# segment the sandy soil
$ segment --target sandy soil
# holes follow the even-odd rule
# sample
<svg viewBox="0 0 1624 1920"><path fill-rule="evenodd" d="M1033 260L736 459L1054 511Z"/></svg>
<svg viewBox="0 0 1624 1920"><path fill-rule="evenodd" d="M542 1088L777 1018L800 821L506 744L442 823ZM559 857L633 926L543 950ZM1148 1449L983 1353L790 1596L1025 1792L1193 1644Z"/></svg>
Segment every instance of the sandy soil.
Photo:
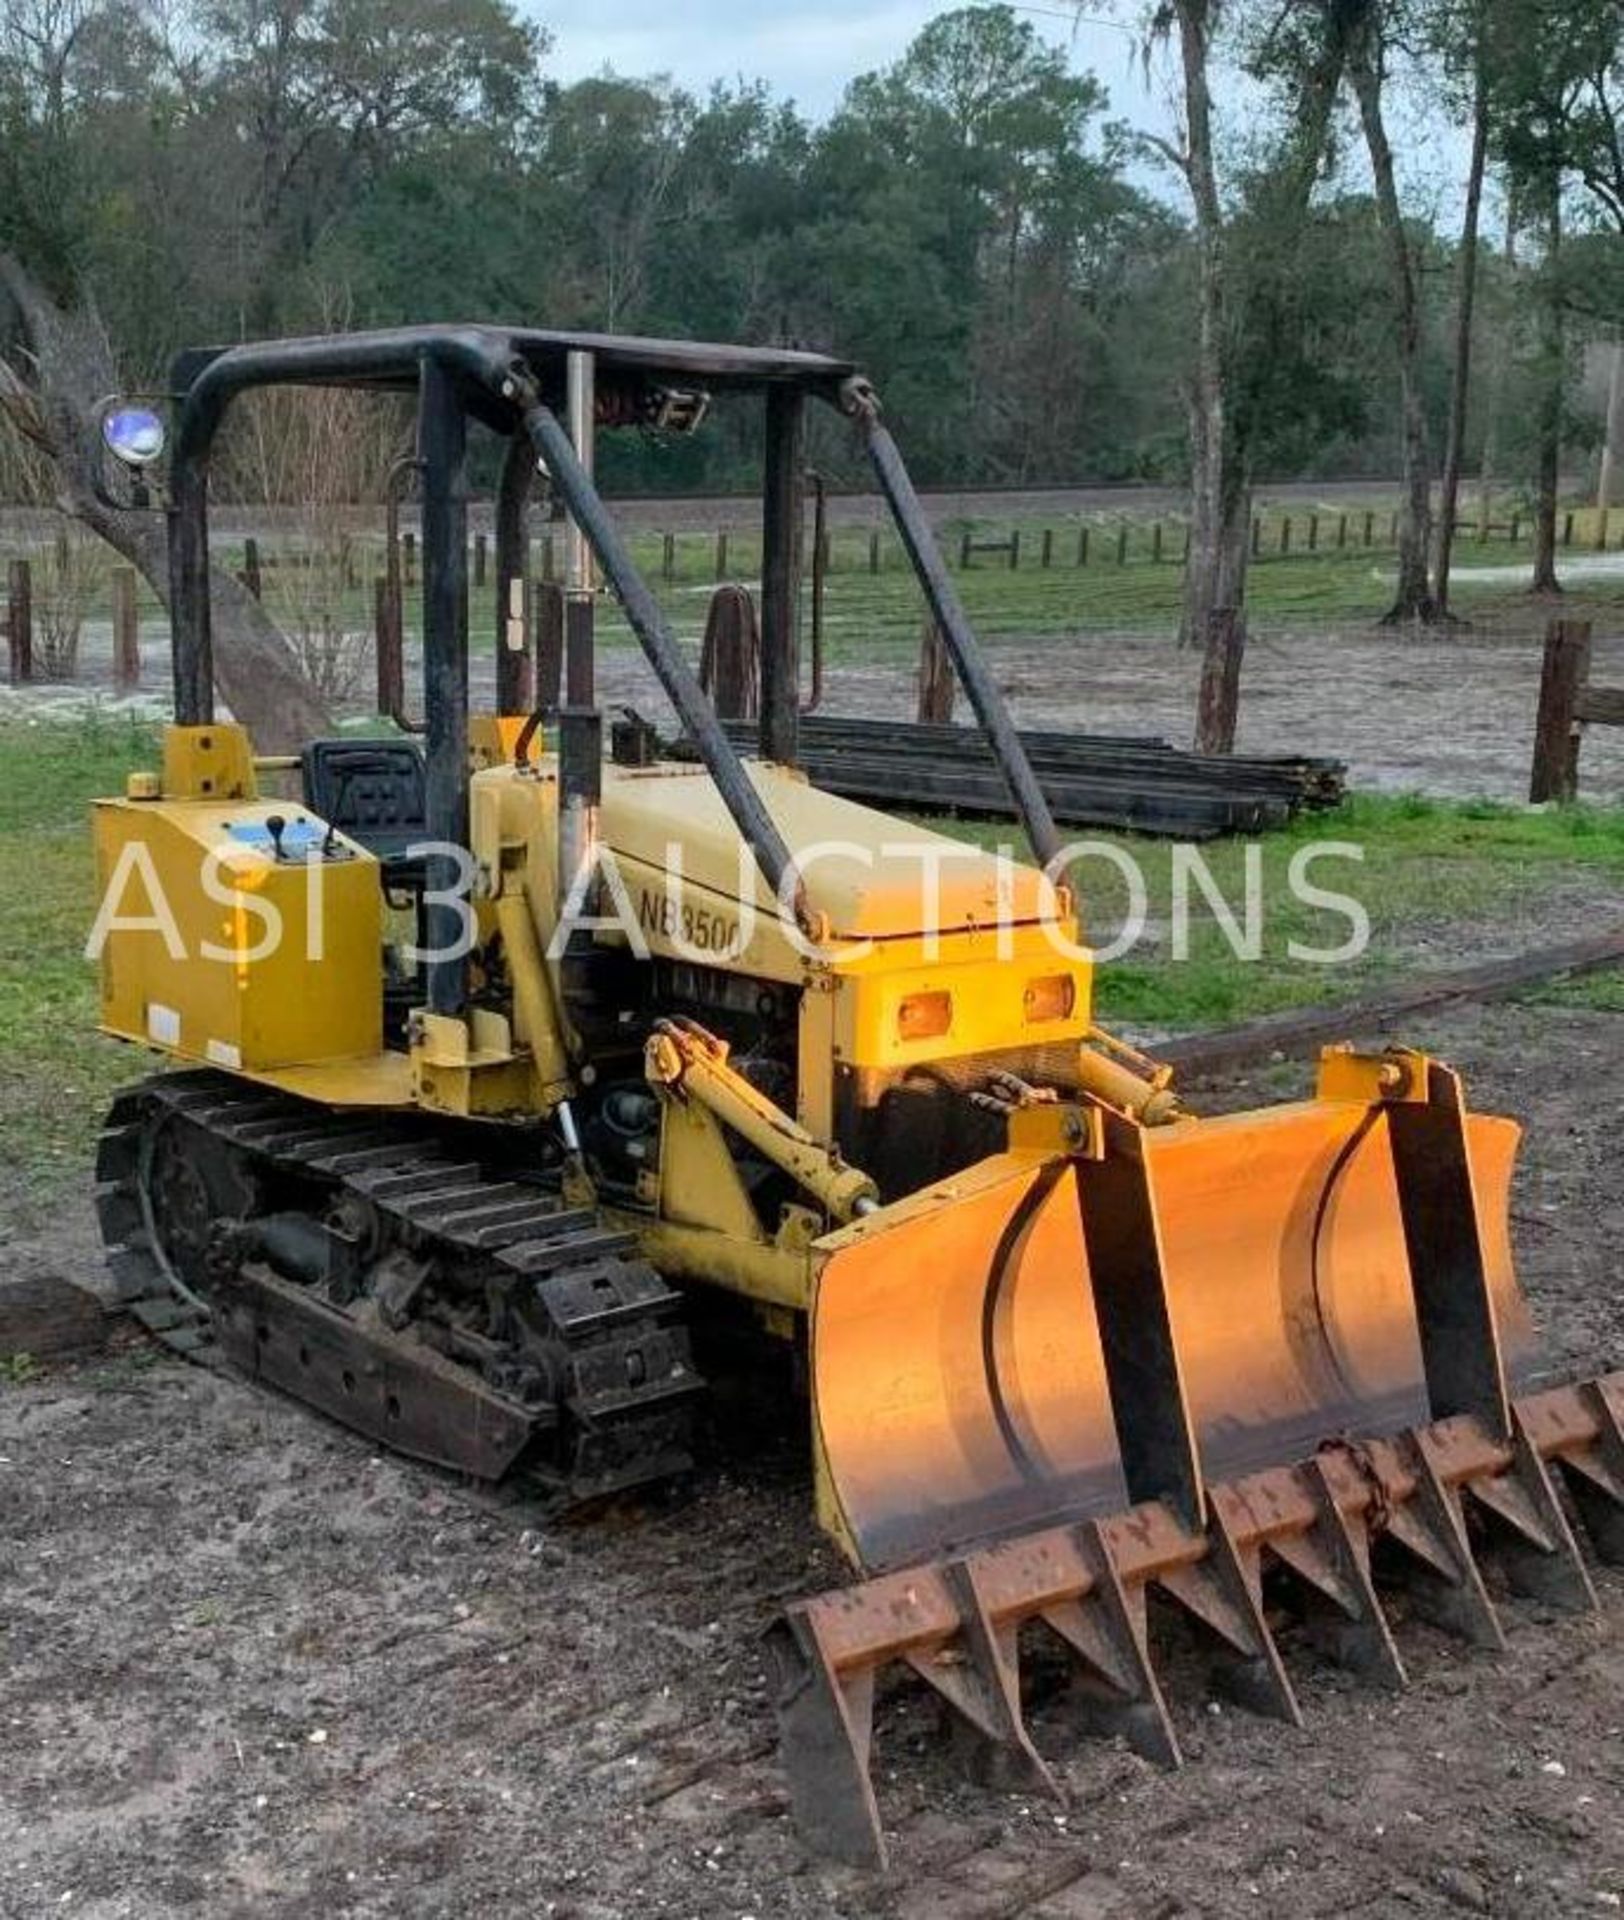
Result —
<svg viewBox="0 0 1624 1920"><path fill-rule="evenodd" d="M1600 1573L1601 1612L1563 1620L1508 1603L1505 1655L1470 1653L1411 1623L1398 1630L1412 1685L1400 1696L1369 1692L1287 1649L1309 1722L1302 1732L1207 1708L1196 1691L1172 1687L1187 1770L1166 1777L1117 1747L1078 1740L1060 1700L1034 1712L1035 1735L1065 1779L1065 1808L969 1786L907 1702L882 1707L876 1771L896 1865L884 1882L814 1868L796 1848L776 1776L757 1632L778 1602L836 1574L808 1519L804 1461L793 1442L714 1459L687 1489L586 1525L552 1529L371 1449L286 1402L135 1347L0 1393L0 1914L386 1916L897 1916L897 1920L1152 1920L1178 1916L1608 1912L1624 1898L1624 1579ZM1624 1089L1618 1016L1503 1007L1459 1012L1426 1036L1471 1073L1479 1104L1519 1113L1530 1125L1514 1213L1522 1269L1559 1374L1619 1364L1624 1322L1616 1281L1624 1191L1614 1140ZM0 1246L0 1261L91 1274L98 1264L87 1222L75 1218L46 1243ZM1279 1098L1296 1071L1277 1066L1206 1092L1224 1102Z"/></svg>

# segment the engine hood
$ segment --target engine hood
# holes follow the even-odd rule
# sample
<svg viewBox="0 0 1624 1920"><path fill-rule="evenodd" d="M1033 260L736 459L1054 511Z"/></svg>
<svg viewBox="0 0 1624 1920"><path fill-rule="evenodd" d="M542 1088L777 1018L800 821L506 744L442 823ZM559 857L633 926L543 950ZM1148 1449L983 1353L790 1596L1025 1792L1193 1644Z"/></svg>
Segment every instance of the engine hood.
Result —
<svg viewBox="0 0 1624 1920"><path fill-rule="evenodd" d="M1018 924L1058 919L1057 903L1038 870L1014 858L1017 830L1009 828L1012 856L1005 861L962 842L816 789L791 771L763 763L746 761L746 772L802 870L808 904L836 938L871 940L986 929L1003 917ZM601 835L618 858L662 871L679 864L687 883L730 901L753 898L759 912L772 912L775 904L714 783L703 768L666 763L644 769L603 767Z"/></svg>

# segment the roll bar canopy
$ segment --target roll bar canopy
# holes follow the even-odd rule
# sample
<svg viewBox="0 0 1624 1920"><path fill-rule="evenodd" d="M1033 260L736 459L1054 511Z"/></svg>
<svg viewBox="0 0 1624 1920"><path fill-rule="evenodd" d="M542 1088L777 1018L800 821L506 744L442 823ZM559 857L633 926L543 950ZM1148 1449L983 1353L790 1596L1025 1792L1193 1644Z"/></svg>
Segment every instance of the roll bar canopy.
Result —
<svg viewBox="0 0 1624 1920"><path fill-rule="evenodd" d="M798 728L797 646L806 399L818 399L853 418L919 580L1039 858L1047 864L1059 849L1058 834L999 692L986 666L872 389L850 362L803 351L476 325L432 325L186 351L172 363L171 389L177 416L170 478L169 549L176 716L180 724L203 725L214 718L207 507L209 459L226 408L239 393L271 385L324 385L418 395L423 507L424 633L429 837L461 847L467 838L467 423L471 418L507 440L497 572L502 592L524 567L522 492L535 463L519 458L520 445L546 464L556 491L593 554L771 888L804 918L804 902L788 849L713 712L560 419L571 356L591 355L601 420L634 424L662 391L691 386L764 395L761 751L765 758L794 763ZM430 972L429 1002L436 1012L460 1012L465 995L465 967L437 962Z"/></svg>

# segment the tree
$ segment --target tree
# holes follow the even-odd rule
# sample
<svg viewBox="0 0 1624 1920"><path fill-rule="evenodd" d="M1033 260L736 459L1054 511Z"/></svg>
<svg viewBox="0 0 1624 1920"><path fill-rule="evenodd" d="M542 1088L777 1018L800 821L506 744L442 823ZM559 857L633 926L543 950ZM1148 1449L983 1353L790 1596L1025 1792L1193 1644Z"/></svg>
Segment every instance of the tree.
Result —
<svg viewBox="0 0 1624 1920"><path fill-rule="evenodd" d="M1394 601L1385 618L1390 623L1433 620L1437 613L1428 578L1432 522L1430 437L1421 387L1422 315L1413 244L1398 193L1394 156L1386 124L1384 102L1393 0L1331 0L1330 11L1342 36L1350 85L1357 104L1371 169L1380 228L1387 248L1402 423L1403 499L1400 514L1397 588Z"/></svg>
<svg viewBox="0 0 1624 1920"><path fill-rule="evenodd" d="M1190 375L1191 533L1185 587L1184 636L1200 645L1211 630L1228 640L1228 613L1245 608L1254 483L1260 464L1328 397L1315 379L1301 379L1305 320L1300 300L1302 251L1314 190L1327 162L1344 49L1313 8L1282 13L1258 33L1243 19L1232 44L1253 79L1269 93L1271 119L1244 148L1227 196L1219 183L1210 71L1222 19L1216 0L1172 0L1153 21L1154 32L1178 34L1184 124L1180 144L1154 143L1177 166L1189 190L1195 225L1195 344Z"/></svg>
<svg viewBox="0 0 1624 1920"><path fill-rule="evenodd" d="M1438 618L1448 617L1452 557L1465 453L1477 284L1480 218L1489 144L1492 85L1489 48L1490 12L1488 0L1470 0L1461 12L1449 4L1440 23L1443 57L1456 69L1465 68L1464 92L1469 96L1471 136L1462 227L1457 256L1455 332L1450 395L1433 574L1433 600Z"/></svg>
<svg viewBox="0 0 1624 1920"><path fill-rule="evenodd" d="M0 358L0 414L50 462L56 481L58 503L140 571L166 605L169 595L167 542L162 515L141 507L110 505L100 484L100 443L95 402L119 388L108 336L94 309L68 310L57 305L12 256L0 251L0 301L14 310L13 348L9 357ZM216 679L235 716L250 728L263 752L287 751L331 729L331 718L300 672L284 639L250 594L218 567L213 570L214 660Z"/></svg>

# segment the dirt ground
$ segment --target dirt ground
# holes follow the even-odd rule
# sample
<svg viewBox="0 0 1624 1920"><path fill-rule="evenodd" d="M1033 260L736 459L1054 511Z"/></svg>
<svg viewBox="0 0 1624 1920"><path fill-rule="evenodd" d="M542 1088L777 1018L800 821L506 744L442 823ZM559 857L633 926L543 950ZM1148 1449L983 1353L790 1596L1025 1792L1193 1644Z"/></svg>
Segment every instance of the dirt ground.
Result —
<svg viewBox="0 0 1624 1920"><path fill-rule="evenodd" d="M1315 753L1346 761L1353 786L1518 802L1526 799L1542 657L1538 638L1472 631L1408 643L1363 623L1336 632L1265 628L1254 635L1248 649L1237 751L1260 754ZM1187 746L1196 708L1200 658L1159 635L1092 633L1045 641L992 640L986 648L1019 725L1163 736ZM874 663L844 661L831 672L824 710L834 714L911 717L915 699L912 664L892 659ZM122 704L109 699L110 641L92 631L81 685L0 694L0 713L67 716L93 698L108 712ZM627 704L669 728L674 719L650 668L631 647L601 648L598 664L599 701L612 712ZM1581 793L1598 804L1624 799L1624 729L1594 727L1581 750ZM1624 685L1624 638L1597 636L1592 676L1598 685ZM472 662L475 700L490 699L495 668L487 655ZM159 711L151 695L142 710Z"/></svg>
<svg viewBox="0 0 1624 1920"><path fill-rule="evenodd" d="M415 1916L895 1916L897 1920L1170 1920L1174 1916L1512 1913L1552 1917L1618 1909L1624 1892L1624 1578L1598 1570L1599 1613L1566 1619L1508 1601L1506 1654L1470 1652L1408 1621L1397 1629L1412 1684L1402 1695L1372 1692L1286 1649L1307 1716L1302 1732L1207 1706L1175 1657L1167 1675L1188 1767L1176 1777L1070 1729L1063 1698L1036 1706L1033 1732L1066 1784L1065 1807L967 1785L909 1696L881 1705L875 1772L895 1865L884 1881L816 1868L797 1849L777 1777L758 1631L780 1601L837 1576L809 1520L804 1460L793 1443L717 1460L671 1497L566 1529L475 1497L240 1382L129 1345L0 1393L0 1915ZM1457 1012L1425 1036L1470 1073L1478 1105L1518 1113L1530 1131L1513 1207L1520 1260L1557 1375L1620 1365L1624 1334L1616 1249L1624 1239L1624 1177L1614 1144L1624 1093L1621 1015L1515 1007ZM100 1262L87 1218L72 1218L48 1241L0 1246L0 1264L93 1276ZM1277 1065L1205 1092L1223 1102L1279 1099L1295 1070Z"/></svg>
<svg viewBox="0 0 1624 1920"><path fill-rule="evenodd" d="M1538 640L1467 633L1406 644L1362 624L1347 631L1262 630L1248 645L1236 751L1245 754L1318 754L1348 762L1352 786L1516 802L1526 800L1542 657ZM1019 725L1164 736L1179 746L1189 745L1200 675L1200 657L1158 636L1107 633L1070 636L1063 642L989 641L987 651ZM912 716L915 695L912 665L901 663L843 664L831 675L826 710L835 714ZM1624 729L1590 728L1581 754L1581 793L1600 803L1624 798ZM607 704L627 702L652 715L664 712L660 693L640 658L617 650L599 667ZM1592 674L1597 685L1624 685L1624 639L1597 639Z"/></svg>

